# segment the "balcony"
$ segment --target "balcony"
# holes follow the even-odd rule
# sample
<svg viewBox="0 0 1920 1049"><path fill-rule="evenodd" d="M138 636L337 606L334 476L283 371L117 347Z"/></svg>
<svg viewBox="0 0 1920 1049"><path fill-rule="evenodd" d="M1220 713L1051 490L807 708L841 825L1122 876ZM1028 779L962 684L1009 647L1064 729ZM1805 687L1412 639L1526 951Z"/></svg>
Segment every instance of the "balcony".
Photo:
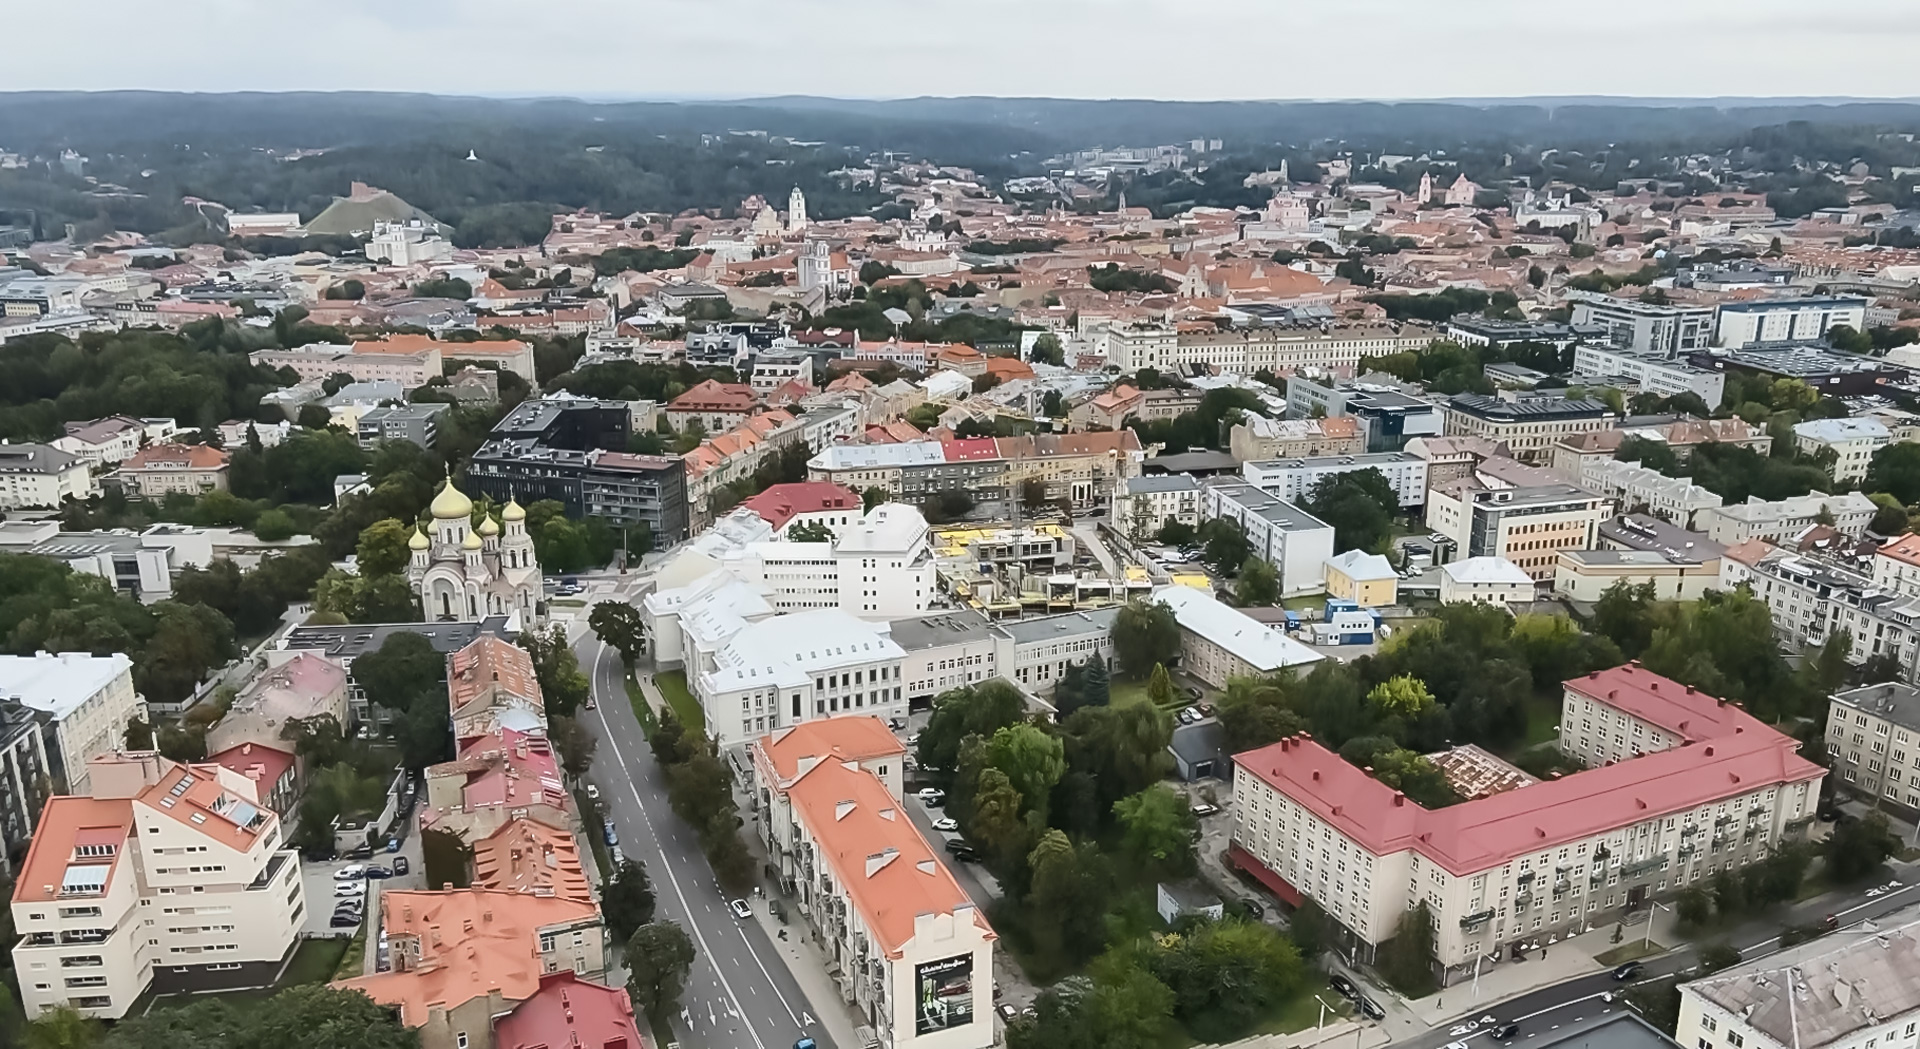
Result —
<svg viewBox="0 0 1920 1049"><path fill-rule="evenodd" d="M1653 872L1659 869L1663 861L1660 857L1654 857L1649 859L1626 865L1621 868L1621 875L1625 878L1637 878Z"/></svg>
<svg viewBox="0 0 1920 1049"><path fill-rule="evenodd" d="M1484 925L1494 917L1496 913L1493 909L1487 909L1461 918L1459 924L1461 929L1470 931Z"/></svg>

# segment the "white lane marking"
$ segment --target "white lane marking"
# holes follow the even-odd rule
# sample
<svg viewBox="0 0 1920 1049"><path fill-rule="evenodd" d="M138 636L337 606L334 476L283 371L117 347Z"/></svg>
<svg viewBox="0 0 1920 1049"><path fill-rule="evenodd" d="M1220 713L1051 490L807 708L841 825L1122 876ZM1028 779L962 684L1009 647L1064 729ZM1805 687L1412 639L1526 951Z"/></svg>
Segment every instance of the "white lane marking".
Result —
<svg viewBox="0 0 1920 1049"><path fill-rule="evenodd" d="M663 867L685 914L693 913L679 880L659 840L620 747L616 744L612 749L649 833L653 839ZM717 964L714 953L698 923L690 922L694 936L699 942L728 996L738 1009L738 999L724 973ZM741 1016L757 1049L766 1049L766 1044L750 1020ZM602 703L595 708L609 740L613 738ZM598 642L596 664L604 663L607 649L605 642Z"/></svg>

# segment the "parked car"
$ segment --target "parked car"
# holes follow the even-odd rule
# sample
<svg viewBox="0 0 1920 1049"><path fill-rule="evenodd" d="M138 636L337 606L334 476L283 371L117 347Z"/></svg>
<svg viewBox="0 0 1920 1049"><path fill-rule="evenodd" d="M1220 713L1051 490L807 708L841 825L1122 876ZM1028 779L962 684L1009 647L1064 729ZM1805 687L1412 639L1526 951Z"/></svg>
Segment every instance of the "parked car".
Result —
<svg viewBox="0 0 1920 1049"><path fill-rule="evenodd" d="M1237 901L1242 912L1248 919L1258 921L1264 917L1264 907L1256 900L1242 898Z"/></svg>
<svg viewBox="0 0 1920 1049"><path fill-rule="evenodd" d="M916 796L925 806L935 808L943 806L946 799L944 791L938 788L926 787L916 792Z"/></svg>
<svg viewBox="0 0 1920 1049"><path fill-rule="evenodd" d="M752 911L746 900L742 898L736 898L728 902L729 911L738 919L748 919L752 917Z"/></svg>
<svg viewBox="0 0 1920 1049"><path fill-rule="evenodd" d="M606 843L610 846L618 845L619 841L617 832L611 820L606 820L603 825L604 836Z"/></svg>
<svg viewBox="0 0 1920 1049"><path fill-rule="evenodd" d="M1212 815L1220 811L1219 806L1205 802L1199 802L1191 805L1191 811L1194 816L1199 817L1204 817Z"/></svg>
<svg viewBox="0 0 1920 1049"><path fill-rule="evenodd" d="M1188 725L1196 722L1198 718L1191 708L1184 708L1178 712L1177 717L1178 722L1183 725Z"/></svg>
<svg viewBox="0 0 1920 1049"><path fill-rule="evenodd" d="M336 881L348 881L362 878L366 876L366 866L361 864L353 864L342 868L335 873Z"/></svg>
<svg viewBox="0 0 1920 1049"><path fill-rule="evenodd" d="M1342 974L1336 973L1329 976L1329 984L1335 992L1350 1000L1356 1000L1360 997L1357 988L1350 979Z"/></svg>
<svg viewBox="0 0 1920 1049"><path fill-rule="evenodd" d="M1018 1009L1011 1004L1005 1003L1001 1003L996 1008L1002 1018L1003 1022L1010 1023L1019 1015Z"/></svg>
<svg viewBox="0 0 1920 1049"><path fill-rule="evenodd" d="M1184 690L1188 696L1196 701L1202 698L1204 694L1202 690L1196 686L1189 686Z"/></svg>
<svg viewBox="0 0 1920 1049"><path fill-rule="evenodd" d="M371 865L366 868L365 877L371 879L385 879L392 876L393 871L387 867L376 865Z"/></svg>
<svg viewBox="0 0 1920 1049"><path fill-rule="evenodd" d="M1357 999L1357 1007L1364 1017L1377 1021L1384 1020L1386 1015L1383 1008L1373 998L1362 996Z"/></svg>
<svg viewBox="0 0 1920 1049"><path fill-rule="evenodd" d="M328 925L332 928L351 928L359 925L362 919L358 912L334 912Z"/></svg>
<svg viewBox="0 0 1920 1049"><path fill-rule="evenodd" d="M585 786L585 793L590 800L597 802L600 798L600 793L596 785L590 783Z"/></svg>
<svg viewBox="0 0 1920 1049"><path fill-rule="evenodd" d="M395 875L405 875L410 873L410 862L406 857L400 856L393 860L392 870Z"/></svg>
<svg viewBox="0 0 1920 1049"><path fill-rule="evenodd" d="M977 854L971 845L962 839L950 839L945 844L946 850L957 860L965 862L974 862L977 858Z"/></svg>
<svg viewBox="0 0 1920 1049"><path fill-rule="evenodd" d="M1629 961L1615 968L1611 974L1613 980L1622 982L1632 979L1640 974L1644 968L1643 963L1636 961Z"/></svg>
<svg viewBox="0 0 1920 1049"><path fill-rule="evenodd" d="M342 882L336 884L334 890L334 897L362 897L366 891L364 883L356 882Z"/></svg>
<svg viewBox="0 0 1920 1049"><path fill-rule="evenodd" d="M957 820L950 817L941 817L941 818L933 820L931 825L934 830L942 832L950 832L959 830Z"/></svg>

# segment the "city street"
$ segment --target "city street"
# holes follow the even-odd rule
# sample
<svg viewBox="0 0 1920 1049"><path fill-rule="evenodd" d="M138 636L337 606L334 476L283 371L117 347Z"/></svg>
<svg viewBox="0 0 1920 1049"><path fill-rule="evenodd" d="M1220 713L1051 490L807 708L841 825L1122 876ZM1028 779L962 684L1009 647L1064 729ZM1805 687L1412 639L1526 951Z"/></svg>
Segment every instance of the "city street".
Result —
<svg viewBox="0 0 1920 1049"><path fill-rule="evenodd" d="M800 1037L811 1037L825 1049L833 1042L758 923L738 920L729 913L694 832L672 814L661 775L628 701L618 654L586 631L574 644L581 666L591 681L596 710L582 712L582 719L600 738L590 779L598 785L605 810L614 823L624 855L645 863L658 901L656 917L681 924L693 941L696 957L682 1001L683 1013L672 1022L680 1045L715 1049L786 1049Z"/></svg>

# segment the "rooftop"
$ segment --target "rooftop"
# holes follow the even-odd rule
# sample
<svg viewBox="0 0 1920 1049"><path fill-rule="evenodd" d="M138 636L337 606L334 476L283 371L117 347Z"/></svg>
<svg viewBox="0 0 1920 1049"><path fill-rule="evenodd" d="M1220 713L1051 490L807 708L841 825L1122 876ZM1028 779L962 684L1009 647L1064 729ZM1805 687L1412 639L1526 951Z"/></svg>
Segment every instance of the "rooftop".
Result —
<svg viewBox="0 0 1920 1049"><path fill-rule="evenodd" d="M863 510L863 497L847 487L829 482L794 482L774 485L740 504L758 514L777 530L799 515L836 510L847 510L859 515Z"/></svg>
<svg viewBox="0 0 1920 1049"><path fill-rule="evenodd" d="M1284 668L1319 661L1322 656L1286 635L1254 620L1203 592L1186 586L1172 585L1155 591L1154 600L1168 605L1181 627L1220 647L1260 672L1270 673Z"/></svg>
<svg viewBox="0 0 1920 1049"><path fill-rule="evenodd" d="M844 715L810 720L759 738L753 745L763 755L782 783L790 782L818 761L862 762L878 758L906 754L906 748L880 718L869 715Z"/></svg>
<svg viewBox="0 0 1920 1049"><path fill-rule="evenodd" d="M131 675L132 662L126 655L94 656L88 653L67 652L56 655L42 652L31 656L0 655L0 698L11 699L35 710L50 714L56 720L63 719L123 675Z"/></svg>
<svg viewBox="0 0 1920 1049"><path fill-rule="evenodd" d="M973 640L984 640L991 636L992 625L982 613L969 609L940 614L889 621L889 630L894 642L907 652L911 652Z"/></svg>
<svg viewBox="0 0 1920 1049"><path fill-rule="evenodd" d="M1857 688L1836 693L1832 698L1834 703L1856 709L1908 728L1920 728L1920 690L1901 682L1886 682Z"/></svg>
<svg viewBox="0 0 1920 1049"><path fill-rule="evenodd" d="M1610 519L1597 526L1600 539L1637 551L1652 552L1683 561L1702 562L1717 558L1725 552L1724 546L1698 533L1644 513L1628 513Z"/></svg>
<svg viewBox="0 0 1920 1049"><path fill-rule="evenodd" d="M1512 401L1480 394L1457 394L1448 401L1447 407L1451 410L1497 422L1510 423L1551 421L1561 419L1602 418L1613 414L1605 403L1590 399L1573 399L1554 397L1533 397Z"/></svg>
<svg viewBox="0 0 1920 1049"><path fill-rule="evenodd" d="M1271 525L1290 531L1302 531L1331 528L1327 524L1291 503L1286 502L1259 488L1244 482L1234 481L1212 486L1212 490L1222 498L1231 501L1249 515L1261 518Z"/></svg>
<svg viewBox="0 0 1920 1049"><path fill-rule="evenodd" d="M293 628L280 643L281 650L315 650L348 662L359 655L378 650L390 636L400 633L416 633L427 639L438 652L449 653L466 646L483 634L506 636L507 617L489 617L478 623L408 623L386 624L304 625Z"/></svg>
<svg viewBox="0 0 1920 1049"><path fill-rule="evenodd" d="M494 1019L493 1042L495 1049L643 1049L645 1043L638 1029L631 998L624 988L610 987L581 979L570 969L540 975L537 991L507 1014Z"/></svg>
<svg viewBox="0 0 1920 1049"><path fill-rule="evenodd" d="M1398 578L1397 574L1386 557L1356 549L1347 551L1329 559L1325 562L1356 582Z"/></svg>
<svg viewBox="0 0 1920 1049"><path fill-rule="evenodd" d="M204 470L224 469L228 464L230 454L221 449L205 445L187 445L164 443L151 445L121 463L121 470L177 470L181 469Z"/></svg>
<svg viewBox="0 0 1920 1049"><path fill-rule="evenodd" d="M595 898L582 867L579 844L572 833L529 819L511 819L487 837L472 842L474 870L473 886L480 888L546 896L591 903Z"/></svg>
<svg viewBox="0 0 1920 1049"><path fill-rule="evenodd" d="M1119 610L1118 606L1066 613L1050 616L995 622L992 629L1009 637L1018 645L1038 643L1091 634L1104 637L1109 634Z"/></svg>
<svg viewBox="0 0 1920 1049"><path fill-rule="evenodd" d="M1442 572L1455 583L1464 584L1512 585L1529 584L1533 582L1532 577L1512 562L1498 556L1480 556L1447 563L1441 566Z"/></svg>

